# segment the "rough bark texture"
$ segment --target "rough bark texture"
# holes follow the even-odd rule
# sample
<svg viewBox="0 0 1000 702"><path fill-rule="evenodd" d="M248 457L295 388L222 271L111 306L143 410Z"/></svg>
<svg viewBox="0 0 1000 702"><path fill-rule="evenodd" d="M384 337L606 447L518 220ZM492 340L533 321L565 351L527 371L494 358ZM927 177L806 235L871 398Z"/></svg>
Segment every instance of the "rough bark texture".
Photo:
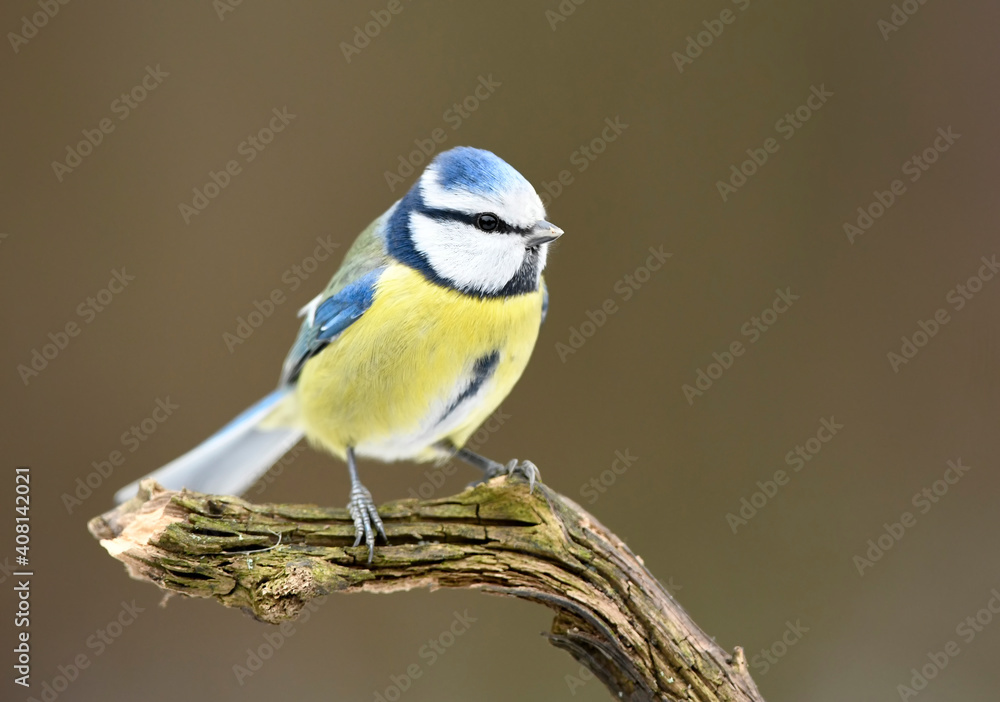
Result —
<svg viewBox="0 0 1000 702"><path fill-rule="evenodd" d="M214 598L226 606L240 608L261 621L276 623L296 617L308 600L333 592L390 592L418 587L466 587L536 601L556 611L549 640L588 667L618 699L764 702L750 676L740 647L731 655L714 643L693 621L623 542L572 501L539 484L531 495L523 482L498 478L457 495L425 501L406 499L379 507L391 545L377 547L373 564L367 564L367 548L353 546L353 525L346 509L305 505L253 504L237 498L168 491L151 481L143 482L138 497L91 521L88 528L112 556L124 563L133 578L152 581L161 588L190 596Z"/></svg>

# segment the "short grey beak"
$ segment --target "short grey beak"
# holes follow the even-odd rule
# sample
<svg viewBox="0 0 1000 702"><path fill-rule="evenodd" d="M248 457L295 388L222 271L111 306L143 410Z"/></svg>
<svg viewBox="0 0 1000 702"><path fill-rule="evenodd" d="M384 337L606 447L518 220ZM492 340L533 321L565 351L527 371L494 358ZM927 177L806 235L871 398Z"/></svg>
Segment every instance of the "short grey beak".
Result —
<svg viewBox="0 0 1000 702"><path fill-rule="evenodd" d="M558 238L564 233L562 229L544 220L538 220L530 232L524 236L525 248L533 248L543 244L551 242Z"/></svg>

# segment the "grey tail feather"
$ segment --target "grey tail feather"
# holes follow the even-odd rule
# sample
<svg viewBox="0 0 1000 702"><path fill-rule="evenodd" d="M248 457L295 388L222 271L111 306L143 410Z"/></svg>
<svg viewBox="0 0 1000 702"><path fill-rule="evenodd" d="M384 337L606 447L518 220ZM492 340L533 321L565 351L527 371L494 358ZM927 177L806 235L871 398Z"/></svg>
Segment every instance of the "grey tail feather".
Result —
<svg viewBox="0 0 1000 702"><path fill-rule="evenodd" d="M209 494L238 495L246 491L276 462L301 439L303 432L295 428L260 428L260 424L287 394L288 389L279 389L257 402L212 436L188 452L146 476L154 479L168 489L178 490L184 487ZM121 489L114 495L117 504L137 495L138 480Z"/></svg>

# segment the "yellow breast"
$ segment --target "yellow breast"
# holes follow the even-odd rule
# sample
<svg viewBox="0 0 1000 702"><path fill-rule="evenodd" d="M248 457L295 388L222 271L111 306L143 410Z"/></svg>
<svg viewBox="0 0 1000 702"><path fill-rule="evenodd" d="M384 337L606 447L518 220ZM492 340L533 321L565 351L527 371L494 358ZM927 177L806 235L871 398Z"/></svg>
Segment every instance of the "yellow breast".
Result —
<svg viewBox="0 0 1000 702"><path fill-rule="evenodd" d="M406 266L393 265L380 278L371 307L324 350L307 362L296 386L300 418L310 440L343 457L349 445L360 454L387 460L403 459L428 460L442 455L430 446L446 438L459 447L509 393L526 366L538 334L541 317L542 295L540 291L510 298L473 298L428 282L420 273ZM468 387L475 371L476 361L497 352L491 375L475 398L441 421Z"/></svg>

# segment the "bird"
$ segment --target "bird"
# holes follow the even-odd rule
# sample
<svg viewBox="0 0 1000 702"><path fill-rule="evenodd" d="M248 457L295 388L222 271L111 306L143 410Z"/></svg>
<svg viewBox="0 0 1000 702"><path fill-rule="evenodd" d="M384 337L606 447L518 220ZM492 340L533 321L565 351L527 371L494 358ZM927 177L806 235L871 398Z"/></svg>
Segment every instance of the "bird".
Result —
<svg viewBox="0 0 1000 702"><path fill-rule="evenodd" d="M363 540L371 564L377 542L389 543L376 504L358 476L357 459L424 462L459 459L482 471L482 480L505 474L521 474L533 489L540 472L531 461L498 462L469 450L464 443L506 398L526 368L548 309L548 291L543 277L550 246L564 231L546 220L544 203L526 178L491 151L461 145L436 154L410 189L358 236L326 288L300 310L301 326L283 365L278 387L195 448L146 476L169 489L240 495L302 439L346 462L350 481L348 509L353 522L356 548ZM137 495L138 479L115 493L118 503Z"/></svg>

